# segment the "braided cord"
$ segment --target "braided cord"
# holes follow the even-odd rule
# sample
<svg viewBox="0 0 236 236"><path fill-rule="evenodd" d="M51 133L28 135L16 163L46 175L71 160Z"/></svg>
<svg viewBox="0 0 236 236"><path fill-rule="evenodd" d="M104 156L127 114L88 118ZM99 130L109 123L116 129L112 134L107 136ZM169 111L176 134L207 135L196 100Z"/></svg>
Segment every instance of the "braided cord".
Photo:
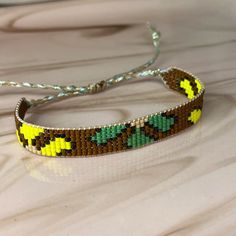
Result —
<svg viewBox="0 0 236 236"><path fill-rule="evenodd" d="M145 63L126 72L120 73L113 76L105 80L100 81L96 83L90 84L86 86L67 85L59 85L41 84L25 82L5 81L0 81L0 87L3 86L21 88L29 88L46 89L50 89L54 90L59 91L57 94L53 95L46 96L42 98L34 100L33 99L29 101L31 107L35 106L59 99L67 97L84 95L99 92L104 90L124 81L134 78L141 78L151 76L156 76L160 74L160 69L156 69L152 70L153 69L145 70L153 64L154 64L160 52L160 33L149 23L147 23L147 27L151 33L152 43L155 49L154 56L149 60Z"/></svg>

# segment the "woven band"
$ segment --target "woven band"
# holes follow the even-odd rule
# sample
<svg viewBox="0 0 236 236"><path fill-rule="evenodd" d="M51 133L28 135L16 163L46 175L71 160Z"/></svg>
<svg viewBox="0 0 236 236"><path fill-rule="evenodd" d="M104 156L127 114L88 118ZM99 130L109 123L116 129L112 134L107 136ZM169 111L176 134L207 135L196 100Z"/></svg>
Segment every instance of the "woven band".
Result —
<svg viewBox="0 0 236 236"><path fill-rule="evenodd" d="M32 105L23 97L18 103L15 111L16 133L19 141L21 145L33 153L44 156L53 157L86 157L108 153L112 153L141 147L161 140L166 137L173 135L196 123L201 116L203 103L204 87L199 79L183 70L175 68L169 68L171 69L161 70L159 75L167 87L188 97L188 101L173 108L160 112L151 114L121 123L108 125L84 128L53 128L34 125L24 121L25 114Z"/></svg>

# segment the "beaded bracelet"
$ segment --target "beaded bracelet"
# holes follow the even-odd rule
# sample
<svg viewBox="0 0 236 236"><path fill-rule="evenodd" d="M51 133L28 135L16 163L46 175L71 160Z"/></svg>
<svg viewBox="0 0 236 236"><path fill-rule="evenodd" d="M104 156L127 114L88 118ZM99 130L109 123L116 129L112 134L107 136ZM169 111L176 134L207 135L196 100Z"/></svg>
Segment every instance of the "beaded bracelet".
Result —
<svg viewBox="0 0 236 236"><path fill-rule="evenodd" d="M154 63L159 53L159 41L160 35L153 27L149 25L152 35L153 44L156 50L153 58L143 65L121 74L116 75L111 78L87 86L79 87L73 85L69 86L48 85L42 84L21 83L0 81L0 85L4 85L18 87L41 88L49 88L60 91L57 95L47 96L42 99L28 101L25 97L18 102L15 111L16 134L19 142L23 147L32 152L39 155L51 157L86 157L108 153L112 153L141 147L161 140L166 137L173 135L191 126L197 122L201 116L203 104L204 86L200 80L191 74L183 70L177 68L161 69L151 69L147 70L145 69ZM101 126L73 128L56 128L40 126L26 122L24 119L26 113L29 109L44 103L71 96L93 94L102 91L126 80L137 78L145 78L148 77L159 78L165 85L168 88L184 95L188 98L187 102L166 110L119 123L110 124Z"/></svg>
<svg viewBox="0 0 236 236"><path fill-rule="evenodd" d="M160 70L158 74L169 88L187 96L188 101L173 108L160 112L141 117L121 123L94 127L69 129L71 128L53 128L34 125L24 121L25 114L31 106L29 102L23 97L17 105L15 112L16 132L18 139L21 145L30 151L39 155L57 157L64 156L68 157L73 156L88 156L121 151L129 149L138 148L148 144L153 143L171 135L175 134L184 129L196 123L200 119L203 102L204 87L200 80L185 71L175 68L171 68L166 70Z"/></svg>

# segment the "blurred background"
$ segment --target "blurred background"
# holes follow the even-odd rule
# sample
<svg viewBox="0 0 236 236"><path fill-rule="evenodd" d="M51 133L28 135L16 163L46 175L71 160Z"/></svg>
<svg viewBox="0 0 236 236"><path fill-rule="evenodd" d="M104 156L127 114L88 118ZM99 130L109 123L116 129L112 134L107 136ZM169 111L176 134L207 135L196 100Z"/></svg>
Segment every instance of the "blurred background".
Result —
<svg viewBox="0 0 236 236"><path fill-rule="evenodd" d="M0 2L1 5L2 3L2 6L10 6L14 5L27 4L39 3L46 2L50 2L50 0L2 0ZM54 1L58 1L56 0L54 0ZM51 0L52 2L53 0Z"/></svg>

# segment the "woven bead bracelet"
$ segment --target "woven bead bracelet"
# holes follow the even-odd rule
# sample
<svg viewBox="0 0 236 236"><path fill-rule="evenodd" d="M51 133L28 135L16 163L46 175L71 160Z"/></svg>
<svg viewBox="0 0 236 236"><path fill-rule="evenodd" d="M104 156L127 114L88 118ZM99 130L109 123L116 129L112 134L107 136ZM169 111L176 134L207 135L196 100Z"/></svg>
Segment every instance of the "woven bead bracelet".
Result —
<svg viewBox="0 0 236 236"><path fill-rule="evenodd" d="M113 153L131 149L139 148L149 144L154 143L179 132L195 124L201 116L203 104L203 97L205 90L204 86L200 80L191 74L183 70L177 68L161 69L151 69L147 70L145 69L155 62L159 52L159 41L160 35L153 27L149 26L152 33L153 44L156 49L155 56L145 64L124 73L116 75L109 79L101 81L97 83L82 87L70 86L65 86L23 83L0 81L1 85L5 85L19 87L42 88L49 88L61 91L56 96L48 96L42 99L28 101L25 97L18 102L15 111L16 134L19 142L23 147L32 152L39 155L51 157L86 157L109 153ZM26 122L24 119L26 113L29 109L41 104L66 97L79 95L92 94L102 91L124 81L140 77L151 77L161 79L168 88L184 95L188 98L187 102L166 110L119 123L93 127L67 128L56 128L40 126Z"/></svg>
<svg viewBox="0 0 236 236"><path fill-rule="evenodd" d="M30 151L39 155L56 157L63 156L88 156L121 151L141 147L148 144L153 143L171 135L175 134L184 129L194 124L199 120L202 111L204 88L202 83L192 75L182 70L175 68L171 68L166 70L160 71L160 75L162 79L169 88L187 96L189 100L185 103L170 109L121 123L108 125L97 127L66 129L44 127L31 124L24 121L25 114L30 107L30 103L24 98L19 101L15 111L16 131L18 139L21 145Z"/></svg>

